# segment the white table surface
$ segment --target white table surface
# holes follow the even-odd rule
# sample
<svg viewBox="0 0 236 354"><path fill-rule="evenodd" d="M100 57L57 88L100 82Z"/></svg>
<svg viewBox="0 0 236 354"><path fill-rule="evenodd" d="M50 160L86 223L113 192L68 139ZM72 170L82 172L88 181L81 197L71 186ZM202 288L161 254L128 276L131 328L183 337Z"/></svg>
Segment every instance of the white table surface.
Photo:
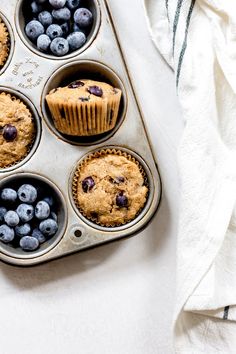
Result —
<svg viewBox="0 0 236 354"><path fill-rule="evenodd" d="M0 354L171 354L171 320L174 301L175 283L175 253L179 195L179 183L176 164L176 151L182 130L182 120L176 97L173 74L157 52L148 35L141 0L110 0L111 7L135 89L141 105L159 166L163 182L163 197L161 206L151 225L144 231L135 237L61 259L35 268L20 269L0 264L1 303L0 310Z"/></svg>

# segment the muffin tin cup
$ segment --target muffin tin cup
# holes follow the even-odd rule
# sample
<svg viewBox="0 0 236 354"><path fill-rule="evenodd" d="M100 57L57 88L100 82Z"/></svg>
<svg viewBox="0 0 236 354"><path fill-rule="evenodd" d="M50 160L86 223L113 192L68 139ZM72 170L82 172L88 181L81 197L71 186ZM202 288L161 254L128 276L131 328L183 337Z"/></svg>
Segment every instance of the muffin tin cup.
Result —
<svg viewBox="0 0 236 354"><path fill-rule="evenodd" d="M54 236L51 244L46 245L31 253L21 253L0 242L0 260L18 266L31 266L77 252L137 234L148 225L158 208L161 197L161 180L148 138L141 112L130 80L125 61L114 26L114 22L106 0L93 0L98 14L95 24L94 37L79 52L57 59L51 56L44 56L29 44L22 31L23 25L19 16L23 4L23 0L1 0L5 16L12 27L13 34L16 39L12 58L4 73L0 77L0 90L8 92L22 100L30 109L34 116L37 127L37 135L33 146L28 155L20 162L15 165L0 171L0 189L9 181L16 183L23 175L30 180L36 178L52 188L58 201L58 207L61 211L59 232ZM145 173L149 192L145 206L133 220L123 225L110 227L99 225L88 219L79 211L73 198L73 191L74 175L79 162L100 150L105 151L116 151L135 160ZM91 79L108 83L122 90L122 97L117 120L114 128L108 132L90 137L73 137L61 133L56 129L45 99L48 92L58 86L66 85L78 79Z"/></svg>
<svg viewBox="0 0 236 354"><path fill-rule="evenodd" d="M154 192L154 185L152 176L150 171L147 165L143 159L132 151L118 146L106 146L101 149L97 149L90 152L80 159L72 173L71 178L71 188L69 191L71 201L75 210L80 218L89 225L101 231L108 232L121 231L138 224L143 218L149 209L153 198ZM104 225L100 223L95 219L87 217L83 212L78 203L77 198L77 192L78 184L79 172L82 166L92 159L100 157L107 155L113 155L122 156L135 163L138 167L144 179L144 185L148 188L148 192L147 199L143 207L131 221L116 226L110 225Z"/></svg>
<svg viewBox="0 0 236 354"><path fill-rule="evenodd" d="M5 178L0 181L0 189L7 187L12 188L18 189L21 184L29 183L37 187L43 188L44 190L48 190L48 193L53 196L57 204L58 230L56 234L43 244L36 250L32 252L28 252L24 251L19 247L14 247L10 244L6 244L0 241L0 252L5 255L14 258L25 260L34 258L39 257L53 249L63 236L66 228L67 222L67 208L64 197L58 187L54 183L43 176L37 174L31 173L16 173Z"/></svg>
<svg viewBox="0 0 236 354"><path fill-rule="evenodd" d="M5 62L1 68L0 66L0 75L2 75L7 68L11 61L13 55L15 42L13 31L11 26L9 22L5 16L1 11L0 14L0 18L3 22L5 25L8 32L9 38L9 42L8 57L7 57Z"/></svg>
<svg viewBox="0 0 236 354"><path fill-rule="evenodd" d="M41 127L41 121L37 111L35 107L31 101L24 95L18 91L8 87L0 86L0 93L3 92L12 96L22 101L27 107L30 111L32 115L36 131L34 139L28 149L28 151L26 155L19 160L12 164L4 168L0 168L0 176L2 172L3 173L9 172L20 167L26 163L34 154L40 142L42 128Z"/></svg>
<svg viewBox="0 0 236 354"><path fill-rule="evenodd" d="M123 82L115 72L109 67L97 61L91 60L75 60L77 61L72 61L62 66L54 72L46 83L41 98L41 107L43 116L46 122L53 133L63 140L69 143L79 145L87 145L89 146L103 142L109 139L119 129L125 118L127 107L127 94ZM80 122L80 126L78 126L78 122L75 118L73 113L75 109L71 109L72 113L67 112L66 119L58 119L55 117L60 116L60 106L53 104L53 109L55 118L53 119L45 98L50 91L58 87L66 86L76 79L89 79L97 81L103 81L121 90L122 94L116 121L112 120L110 126L107 126L105 122L107 117L105 114L104 122L99 118L100 121L96 124L94 130L95 134L91 136L88 136L88 122L86 121ZM79 130L84 136L74 136L61 133L58 129L63 130L64 126L68 126L76 132ZM98 134L101 130L102 125L104 130L108 131ZM112 102L111 109L118 104ZM92 109L91 116L94 115ZM96 111L95 106L93 111Z"/></svg>
<svg viewBox="0 0 236 354"><path fill-rule="evenodd" d="M38 50L36 46L26 35L24 30L26 25L23 12L24 5L30 0L18 0L17 3L15 13L15 21L17 30L20 37L23 43L35 54L50 60L67 60L72 58L80 54L84 51L89 47L90 47L97 35L100 27L101 20L101 16L100 5L98 0L84 0L81 2L85 3L85 7L89 8L93 15L94 21L86 42L81 48L66 55L62 57L58 57L52 54L46 54Z"/></svg>

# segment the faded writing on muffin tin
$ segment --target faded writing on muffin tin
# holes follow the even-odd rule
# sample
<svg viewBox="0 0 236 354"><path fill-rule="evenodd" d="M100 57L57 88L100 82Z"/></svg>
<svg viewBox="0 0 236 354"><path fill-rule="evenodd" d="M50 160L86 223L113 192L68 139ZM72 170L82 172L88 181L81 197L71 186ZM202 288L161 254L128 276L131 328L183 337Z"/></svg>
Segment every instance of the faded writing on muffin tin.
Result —
<svg viewBox="0 0 236 354"><path fill-rule="evenodd" d="M27 57L24 61L16 62L14 66L12 72L13 75L19 77L20 81L18 83L18 87L26 89L31 89L36 87L40 85L41 81L43 80L43 76L39 75L37 75L40 67L38 63L34 59L28 58Z"/></svg>

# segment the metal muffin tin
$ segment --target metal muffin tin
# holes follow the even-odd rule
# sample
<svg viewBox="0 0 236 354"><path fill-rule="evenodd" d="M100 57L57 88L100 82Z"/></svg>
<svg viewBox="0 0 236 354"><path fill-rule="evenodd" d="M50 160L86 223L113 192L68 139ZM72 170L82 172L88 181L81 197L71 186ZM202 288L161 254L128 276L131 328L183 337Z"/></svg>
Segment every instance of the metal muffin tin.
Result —
<svg viewBox="0 0 236 354"><path fill-rule="evenodd" d="M38 179L39 183L48 183L48 187L52 189L58 203L59 221L59 230L52 240L45 244L37 251L30 253L24 253L0 242L0 259L11 264L25 266L33 265L54 259L65 255L136 234L146 226L153 216L158 208L161 196L161 182L156 163L154 159L143 121L132 87L116 34L108 4L105 0L88 0L89 5L95 16L93 31L90 35L86 44L78 51L61 58L45 55L37 51L28 41L23 33L24 23L22 19L22 0L2 0L0 14L6 22L11 38L11 49L9 58L3 69L0 78L0 91L6 90L23 100L29 107L36 120L38 133L34 147L28 156L18 164L9 168L0 170L0 189L9 183L15 183L23 178L29 181ZM72 196L72 179L77 163L91 152L105 148L113 147L133 155L142 165L146 172L149 184L149 195L146 205L137 218L123 226L111 228L101 227L88 220L79 213L74 204ZM51 89L61 84L88 77L106 81L122 89L123 94L117 126L113 131L98 137L82 138L72 138L59 133L54 127L50 113L45 103L45 96Z"/></svg>

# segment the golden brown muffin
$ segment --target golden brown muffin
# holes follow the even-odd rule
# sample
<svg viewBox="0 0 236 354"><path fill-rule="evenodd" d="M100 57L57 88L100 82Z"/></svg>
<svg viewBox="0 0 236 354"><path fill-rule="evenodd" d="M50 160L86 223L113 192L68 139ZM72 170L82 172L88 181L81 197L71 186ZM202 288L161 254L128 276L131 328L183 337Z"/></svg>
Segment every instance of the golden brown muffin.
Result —
<svg viewBox="0 0 236 354"><path fill-rule="evenodd" d="M74 136L90 136L104 133L114 128L116 124L117 120L121 96L121 90L114 88L107 83L83 79L85 80L78 80L65 87L61 87L54 89L45 97L50 110L56 129L62 133Z"/></svg>
<svg viewBox="0 0 236 354"><path fill-rule="evenodd" d="M6 61L9 54L9 45L10 47L9 40L9 34L7 29L5 25L0 18L0 68L4 65Z"/></svg>
<svg viewBox="0 0 236 354"><path fill-rule="evenodd" d="M81 163L75 176L77 189L74 196L76 200L76 204L84 216L104 226L116 226L124 224L134 219L143 208L147 200L148 190L144 178L145 174L140 165L135 160L130 157L106 153L96 157L90 157Z"/></svg>
<svg viewBox="0 0 236 354"><path fill-rule="evenodd" d="M24 103L9 94L2 92L0 95L0 168L5 168L14 164L18 162L24 158L28 153L33 142L35 137L35 126L31 112L29 110Z"/></svg>

